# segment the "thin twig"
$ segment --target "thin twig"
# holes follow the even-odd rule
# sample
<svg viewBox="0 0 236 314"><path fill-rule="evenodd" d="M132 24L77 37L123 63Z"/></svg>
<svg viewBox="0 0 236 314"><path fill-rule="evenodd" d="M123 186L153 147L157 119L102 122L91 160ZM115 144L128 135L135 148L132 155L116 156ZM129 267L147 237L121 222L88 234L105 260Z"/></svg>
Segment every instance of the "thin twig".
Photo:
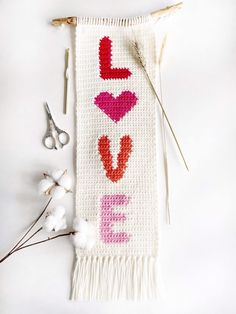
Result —
<svg viewBox="0 0 236 314"><path fill-rule="evenodd" d="M52 200L52 197L51 197L44 208L40 215L38 217L32 224L23 236L14 246L10 251L9 253L10 253L15 250L16 247L20 244L33 228L39 220L43 215L48 207Z"/></svg>
<svg viewBox="0 0 236 314"><path fill-rule="evenodd" d="M136 40L133 42L133 46L136 53L137 58L144 71L144 72L155 95L161 108L167 122L175 141L178 148L181 156L184 162L186 168L189 172L189 170L188 166L181 149L170 122L164 109L161 101L158 95L154 85L148 73L146 66L146 62L141 50L137 41Z"/></svg>
<svg viewBox="0 0 236 314"><path fill-rule="evenodd" d="M69 233L61 234L60 234L56 236L32 243L24 246L21 246L17 248L11 252L10 252L4 257L0 260L0 264L1 263L8 258L13 254L18 251L26 248L29 247L43 243L49 241L53 240L60 237L68 236L74 233L75 232L67 232Z"/></svg>
<svg viewBox="0 0 236 314"><path fill-rule="evenodd" d="M26 243L32 238L39 232L42 230L42 227L40 228L36 231L28 238L22 243L14 249L8 252L0 261L0 263L1 263L9 257L15 252L16 252L17 249L21 247Z"/></svg>
<svg viewBox="0 0 236 314"><path fill-rule="evenodd" d="M1 263L5 260L16 251L12 251L8 253L1 259L0 258L0 263Z"/></svg>
<svg viewBox="0 0 236 314"><path fill-rule="evenodd" d="M14 252L16 252L22 249L26 249L25 248L40 244L45 242L53 240L60 237L68 236L72 234L74 234L74 232L67 232L69 233L61 234L57 235L53 237L50 237L46 239L40 241L34 242L30 244L17 248Z"/></svg>
<svg viewBox="0 0 236 314"><path fill-rule="evenodd" d="M50 198L43 210L38 217L32 224L25 234L23 236L15 245L9 252L8 254L15 250L16 247L17 249L17 247L24 239L29 233L36 224L40 219L43 215L49 205L52 200L52 198Z"/></svg>
<svg viewBox="0 0 236 314"><path fill-rule="evenodd" d="M41 227L36 231L29 237L16 248L19 248L21 247L25 244L31 239L44 228L42 227Z"/></svg>

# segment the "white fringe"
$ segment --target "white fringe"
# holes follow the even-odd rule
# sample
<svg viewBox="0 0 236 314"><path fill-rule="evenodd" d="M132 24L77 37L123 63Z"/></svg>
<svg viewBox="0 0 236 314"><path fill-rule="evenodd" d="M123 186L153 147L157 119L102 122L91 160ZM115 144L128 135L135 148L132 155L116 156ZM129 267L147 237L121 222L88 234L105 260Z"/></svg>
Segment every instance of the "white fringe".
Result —
<svg viewBox="0 0 236 314"><path fill-rule="evenodd" d="M120 299L129 300L152 299L157 298L157 272L156 257L144 256L139 257L133 256L78 256L76 260L72 282L72 286L71 299L74 300L78 299L83 300L116 300Z"/></svg>

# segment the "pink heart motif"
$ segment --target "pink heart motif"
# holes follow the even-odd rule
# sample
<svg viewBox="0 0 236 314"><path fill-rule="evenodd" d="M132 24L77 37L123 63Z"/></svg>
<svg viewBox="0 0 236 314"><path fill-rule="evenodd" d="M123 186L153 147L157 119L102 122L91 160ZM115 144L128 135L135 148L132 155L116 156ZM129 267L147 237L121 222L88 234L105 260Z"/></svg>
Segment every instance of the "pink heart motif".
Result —
<svg viewBox="0 0 236 314"><path fill-rule="evenodd" d="M135 94L129 91L123 91L121 94L116 97L114 97L112 93L106 92L102 92L97 96L95 97L94 101L95 105L101 109L104 113L116 123L120 121L136 104L138 99Z"/></svg>

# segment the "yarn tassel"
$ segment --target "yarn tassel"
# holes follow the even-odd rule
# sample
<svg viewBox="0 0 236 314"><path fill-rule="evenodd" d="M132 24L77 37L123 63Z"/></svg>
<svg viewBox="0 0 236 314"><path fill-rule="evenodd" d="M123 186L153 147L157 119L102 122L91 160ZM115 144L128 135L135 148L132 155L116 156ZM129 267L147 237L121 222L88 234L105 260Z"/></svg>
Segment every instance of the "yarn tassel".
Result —
<svg viewBox="0 0 236 314"><path fill-rule="evenodd" d="M72 288L71 299L74 300L78 299L83 300L116 300L120 299L127 300L154 299L157 295L157 282L156 277L157 275L156 258L148 256L77 256L74 269L72 284Z"/></svg>

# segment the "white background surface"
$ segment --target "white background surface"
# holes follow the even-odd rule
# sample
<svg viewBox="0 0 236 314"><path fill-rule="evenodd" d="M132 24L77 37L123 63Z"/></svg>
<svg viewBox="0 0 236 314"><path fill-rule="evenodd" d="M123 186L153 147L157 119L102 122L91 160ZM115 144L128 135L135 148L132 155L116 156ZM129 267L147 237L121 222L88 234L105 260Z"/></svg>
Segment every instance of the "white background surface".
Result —
<svg viewBox="0 0 236 314"><path fill-rule="evenodd" d="M68 238L25 250L0 265L0 314L66 314L83 313L182 314L236 314L235 282L236 278L235 227L236 212L232 202L235 189L235 163L236 157L235 138L236 95L235 91L236 57L235 23L236 1L186 0L184 8L175 19L170 34L165 57L164 89L166 108L181 143L190 166L190 172L186 173L170 136L168 142L170 166L172 223L170 227L165 224L163 202L164 188L159 200L161 245L159 251L161 268L160 281L160 298L155 302L86 303L69 301L70 273L73 260L73 251ZM53 167L66 168L73 174L74 146L73 135L70 145L62 151L48 151L40 144L46 125L43 101L48 100L58 125L74 134L73 104L74 100L72 85L68 116L62 115L63 91L63 65L64 49L72 44L70 27L59 30L49 25L50 18L72 15L129 16L144 14L167 5L168 1L140 0L99 1L91 0L82 1L76 0L23 0L19 1L0 0L0 135L0 254L4 254L39 212L46 200L37 195L36 184L42 172ZM73 209L73 195L67 195L63 201L71 214ZM163 187L163 174L160 169L161 183ZM159 168L163 168L160 159Z"/></svg>

